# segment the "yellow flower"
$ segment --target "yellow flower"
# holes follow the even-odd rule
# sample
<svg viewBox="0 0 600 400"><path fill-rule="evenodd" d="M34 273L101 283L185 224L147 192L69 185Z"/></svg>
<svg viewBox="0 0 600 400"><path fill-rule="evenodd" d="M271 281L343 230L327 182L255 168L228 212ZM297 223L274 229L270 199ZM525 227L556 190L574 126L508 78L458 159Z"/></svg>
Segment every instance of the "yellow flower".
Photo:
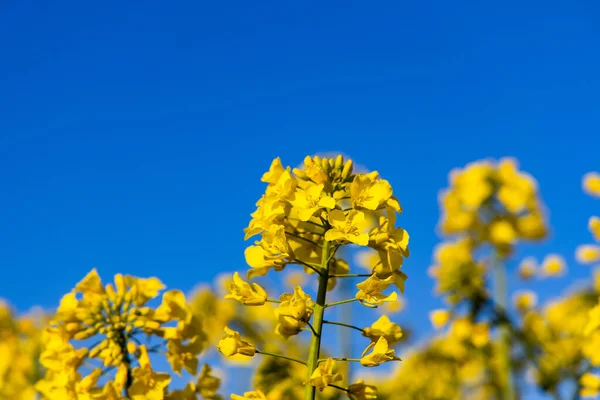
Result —
<svg viewBox="0 0 600 400"><path fill-rule="evenodd" d="M530 279L535 276L537 268L537 264L536 260L532 257L526 257L520 262L518 269L518 273L521 279L525 280Z"/></svg>
<svg viewBox="0 0 600 400"><path fill-rule="evenodd" d="M378 172L373 172L368 174L357 174L348 188L349 193L354 207L374 211L384 206L389 202L398 212L402 211L396 199L392 199L392 188L387 180L378 179Z"/></svg>
<svg viewBox="0 0 600 400"><path fill-rule="evenodd" d="M600 241L600 217L595 216L591 216L589 220L588 227L593 236L596 241Z"/></svg>
<svg viewBox="0 0 600 400"><path fill-rule="evenodd" d="M577 247L576 252L576 257L577 261L583 264L591 264L600 261L600 246L596 245L582 245Z"/></svg>
<svg viewBox="0 0 600 400"><path fill-rule="evenodd" d="M437 310L432 310L429 314L429 318L434 328L438 329L446 325L448 322L451 316L449 311L444 309L435 309Z"/></svg>
<svg viewBox="0 0 600 400"><path fill-rule="evenodd" d="M583 333L587 336L594 332L595 331L600 327L600 304L595 306L589 311L589 319L584 329Z"/></svg>
<svg viewBox="0 0 600 400"><path fill-rule="evenodd" d="M399 341L403 334L401 327L391 321L388 316L383 315L369 327L363 329L363 335L369 338L375 343L380 337L384 337L389 344Z"/></svg>
<svg viewBox="0 0 600 400"><path fill-rule="evenodd" d="M311 158L310 156L306 156L304 160L304 169L302 170L294 169L294 173L298 176L304 176L308 178L313 182L317 184L325 184L329 179L327 173L323 168L323 161L325 160L318 156Z"/></svg>
<svg viewBox="0 0 600 400"><path fill-rule="evenodd" d="M348 396L350 400L377 400L378 398L377 387L370 385L366 385L362 379L359 379L356 383L352 384L348 387Z"/></svg>
<svg viewBox="0 0 600 400"><path fill-rule="evenodd" d="M302 221L307 221L319 210L324 208L331 209L335 207L335 200L324 192L324 185L306 181L297 188L294 194L293 198L290 202L297 211L298 218Z"/></svg>
<svg viewBox="0 0 600 400"><path fill-rule="evenodd" d="M283 173L290 168L284 169L280 157L276 157L272 162L270 166L269 171L264 173L261 179L262 182L266 182L270 184L276 184Z"/></svg>
<svg viewBox="0 0 600 400"><path fill-rule="evenodd" d="M205 399L211 399L215 397L218 390L220 386L221 381L219 378L212 375L212 368L208 364L204 364L201 371L196 384L196 392Z"/></svg>
<svg viewBox="0 0 600 400"><path fill-rule="evenodd" d="M247 272L249 279L255 276L260 276L265 275L272 267L277 271L282 270L286 264L294 259L294 252L287 239L284 226L280 225L271 225L263 234L261 241L256 243L256 245L248 247L245 251L246 262L253 268Z"/></svg>
<svg viewBox="0 0 600 400"><path fill-rule="evenodd" d="M105 293L105 290L103 286L100 278L95 267L74 287L74 292L89 293L97 294L101 295Z"/></svg>
<svg viewBox="0 0 600 400"><path fill-rule="evenodd" d="M229 282L228 288L231 293L225 296L225 299L233 299L238 301L245 305L254 306L263 305L267 299L267 293L261 286L256 283L251 284L241 279L238 272L234 272L232 281Z"/></svg>
<svg viewBox="0 0 600 400"><path fill-rule="evenodd" d="M164 391L172 379L169 374L153 372L147 352L146 347L143 345L139 347L140 354L138 358L140 366L133 369L132 374L133 381L128 391L128 393L132 400L162 400L164 397Z"/></svg>
<svg viewBox="0 0 600 400"><path fill-rule="evenodd" d="M134 304L139 307L145 305L149 300L158 296L159 292L165 289L165 285L156 277L144 278L136 278L127 276L126 279L127 283L130 287L132 294Z"/></svg>
<svg viewBox="0 0 600 400"><path fill-rule="evenodd" d="M392 292L389 296L381 292L385 290L393 283L393 276L383 279L378 278L376 275L372 275L364 281L356 285L359 290L355 296L361 303L366 303L366 305L379 305L385 302L392 302L397 300L397 292Z"/></svg>
<svg viewBox="0 0 600 400"><path fill-rule="evenodd" d="M287 338L287 337L298 334L308 323L312 315L312 308L313 302L310 297L304 292L300 286L294 287L294 294L289 293L285 293L280 296L280 302L279 306L275 311L275 315L278 321L276 328L277 333Z"/></svg>
<svg viewBox="0 0 600 400"><path fill-rule="evenodd" d="M497 167L497 172L500 185L498 192L498 199L510 213L516 214L526 209L528 203L535 194L536 186L535 181L528 175L518 171L518 165L515 159L505 158L499 161Z"/></svg>
<svg viewBox="0 0 600 400"><path fill-rule="evenodd" d="M223 327L225 333L219 342L217 348L221 353L228 357L235 356L233 355L239 354L252 357L256 352L255 346L241 339L239 332L234 331L227 327Z"/></svg>
<svg viewBox="0 0 600 400"><path fill-rule="evenodd" d="M245 234L244 239L245 240L266 230L273 224L278 224L283 218L286 211L286 204L276 196L267 196L265 193L256 204L257 208L255 212L251 214L252 218L247 228L244 229Z"/></svg>
<svg viewBox="0 0 600 400"><path fill-rule="evenodd" d="M508 221L504 220L499 220L491 223L489 228L490 230L489 234L491 242L495 244L502 245L511 245L516 243L517 237L517 233L514 228L512 224Z"/></svg>
<svg viewBox="0 0 600 400"><path fill-rule="evenodd" d="M377 275L383 278L393 273L403 264L404 258L409 256L409 252L408 248L409 238L408 232L401 228L395 228L395 215L392 211L387 218L381 216L379 220L379 225L370 231L369 236L369 246L377 251L379 259L374 265L373 270Z"/></svg>
<svg viewBox="0 0 600 400"><path fill-rule="evenodd" d="M566 268L564 259L560 256L555 254L551 254L546 256L543 261L541 267L542 272L545 276L556 277L562 275L565 271Z"/></svg>
<svg viewBox="0 0 600 400"><path fill-rule="evenodd" d="M581 397L596 397L600 392L600 376L587 372L580 377L579 381L581 388L579 393Z"/></svg>
<svg viewBox="0 0 600 400"><path fill-rule="evenodd" d="M514 302L516 309L523 312L529 310L536 306L537 302L537 296L534 292L530 291L523 291L515 293L514 298Z"/></svg>
<svg viewBox="0 0 600 400"><path fill-rule="evenodd" d="M387 340L383 337L380 337L377 342L371 342L367 348L363 352L360 361L361 364L366 367L372 367L377 366L388 361L396 360L400 360L400 358L396 356L393 349L389 349ZM370 350L371 354L367 354Z"/></svg>
<svg viewBox="0 0 600 400"><path fill-rule="evenodd" d="M310 378L307 383L318 388L321 392L326 387L333 383L343 380L341 374L332 372L336 363L332 358L328 358L323 362L321 362L318 366L313 372Z"/></svg>
<svg viewBox="0 0 600 400"><path fill-rule="evenodd" d="M583 178L583 188L585 192L592 196L600 197L600 174L597 172L590 172L585 174Z"/></svg>
<svg viewBox="0 0 600 400"><path fill-rule="evenodd" d="M482 347L489 344L490 338L490 332L488 323L478 323L474 325L472 329L473 329L471 339L471 343L476 347Z"/></svg>
<svg viewBox="0 0 600 400"><path fill-rule="evenodd" d="M196 336L191 339L184 341L180 339L172 339L167 342L167 348L166 357L170 364L174 372L180 375L183 368L194 376L197 372L198 362L198 354L204 349L205 341L205 336Z"/></svg>
<svg viewBox="0 0 600 400"><path fill-rule="evenodd" d="M264 393L260 390L256 390L256 391L245 392L243 396L238 395L234 394L231 394L231 400L267 400L267 398Z"/></svg>
<svg viewBox="0 0 600 400"><path fill-rule="evenodd" d="M328 220L332 227L333 228L325 232L325 240L330 241L349 242L354 243L360 246L367 246L369 241L369 235L365 231L368 227L368 223L363 212L355 210L350 210L346 216L342 210L335 209L328 212Z"/></svg>

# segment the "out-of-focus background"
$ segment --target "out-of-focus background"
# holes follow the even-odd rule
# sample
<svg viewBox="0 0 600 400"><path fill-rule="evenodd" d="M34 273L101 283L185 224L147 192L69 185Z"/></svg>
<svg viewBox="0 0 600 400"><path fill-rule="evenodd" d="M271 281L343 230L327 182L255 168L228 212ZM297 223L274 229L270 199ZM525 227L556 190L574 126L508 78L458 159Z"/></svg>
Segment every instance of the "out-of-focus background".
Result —
<svg viewBox="0 0 600 400"><path fill-rule="evenodd" d="M50 309L94 265L104 277L120 272L143 276L158 275L167 286L189 291L199 282L209 282L222 273L245 269L243 231L265 186L259 179L274 157L281 156L284 165L300 165L305 155L341 152L390 181L405 211L398 222L410 232L411 255L402 269L409 275L402 318L420 336L432 333L427 312L441 305L427 271L437 242L438 191L447 185L448 171L485 157L515 156L524 170L535 176L550 217L551 237L542 245L520 246L514 262L526 255L541 257L550 251L564 255L568 266L568 278L543 281L534 286L543 302L589 275L589 268L574 263L575 246L590 241L586 223L595 206L581 191L581 175L599 167L600 7L593 1L476 2L398 2L368 3L355 1L321 3L257 2L45 2L8 0L0 5L0 35L2 39L0 118L0 295L21 312L37 304ZM521 285L509 274L512 288Z"/></svg>

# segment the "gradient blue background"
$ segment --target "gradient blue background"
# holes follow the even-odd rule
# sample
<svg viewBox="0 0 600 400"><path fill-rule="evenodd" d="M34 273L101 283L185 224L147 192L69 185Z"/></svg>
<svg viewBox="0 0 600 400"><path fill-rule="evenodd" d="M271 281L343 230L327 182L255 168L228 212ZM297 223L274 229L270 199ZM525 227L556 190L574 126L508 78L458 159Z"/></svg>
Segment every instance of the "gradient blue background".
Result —
<svg viewBox="0 0 600 400"><path fill-rule="evenodd" d="M433 282L426 275L434 245L440 241L434 229L438 218L437 193L446 183L449 169L483 157L515 156L537 178L551 217L552 235L545 245L523 247L517 257L559 252L569 261L569 277L535 284L543 299L556 295L571 282L589 277L590 269L573 263L575 245L592 240L585 225L599 204L581 193L581 175L599 167L600 9L596 1L463 2L285 2L109 1L93 5L89 2L4 0L0 4L0 33L2 48L0 99L0 294L22 311L34 305L55 307L60 297L94 265L106 277L118 272L159 276L169 287L187 290L221 272L245 268L243 230L264 187L259 178L274 157L281 156L285 164L298 165L306 154L340 151L390 180L406 211L399 222L410 231L412 256L406 264L408 309L402 318L425 334L430 331L426 311L441 304L432 297Z"/></svg>

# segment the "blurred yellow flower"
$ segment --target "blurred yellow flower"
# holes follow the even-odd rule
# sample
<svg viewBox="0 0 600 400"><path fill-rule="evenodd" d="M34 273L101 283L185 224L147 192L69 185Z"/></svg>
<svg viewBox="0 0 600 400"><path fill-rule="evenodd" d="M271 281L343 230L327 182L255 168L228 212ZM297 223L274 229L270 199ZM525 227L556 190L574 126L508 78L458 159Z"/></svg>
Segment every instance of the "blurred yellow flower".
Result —
<svg viewBox="0 0 600 400"><path fill-rule="evenodd" d="M437 310L433 310L429 313L429 317L430 321L434 328L438 329L441 328L447 324L449 320L451 315L449 311L445 309L435 309Z"/></svg>
<svg viewBox="0 0 600 400"><path fill-rule="evenodd" d="M542 262L541 269L543 276L555 277L560 276L564 273L566 269L566 265L563 257L555 254L548 254Z"/></svg>
<svg viewBox="0 0 600 400"><path fill-rule="evenodd" d="M584 175L582 183L583 189L586 193L592 196L600 197L600 173L596 172L590 172Z"/></svg>

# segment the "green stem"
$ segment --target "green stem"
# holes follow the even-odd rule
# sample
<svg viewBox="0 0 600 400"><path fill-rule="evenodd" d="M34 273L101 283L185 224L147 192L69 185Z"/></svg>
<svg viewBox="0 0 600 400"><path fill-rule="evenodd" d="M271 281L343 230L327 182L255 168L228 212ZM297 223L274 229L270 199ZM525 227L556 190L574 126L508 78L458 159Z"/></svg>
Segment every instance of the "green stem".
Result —
<svg viewBox="0 0 600 400"><path fill-rule="evenodd" d="M503 323L499 328L499 342L500 352L499 356L501 381L505 386L500 394L502 400L515 400L515 391L513 377L511 353L511 332L510 327ZM508 297L506 269L499 256L494 254L492 262L492 266L494 278L493 296L495 304L505 312L507 309Z"/></svg>
<svg viewBox="0 0 600 400"><path fill-rule="evenodd" d="M355 362L359 362L362 360L358 358L339 357L333 357L332 359L335 361ZM318 363L324 362L328 359L320 359L319 358Z"/></svg>
<svg viewBox="0 0 600 400"><path fill-rule="evenodd" d="M345 392L349 392L349 390L350 389L346 388L333 384L329 384L328 386L332 387Z"/></svg>
<svg viewBox="0 0 600 400"><path fill-rule="evenodd" d="M342 278L359 277L369 277L373 275L371 274L332 274L334 275L330 275L330 277L335 278Z"/></svg>
<svg viewBox="0 0 600 400"><path fill-rule="evenodd" d="M364 329L351 325L339 322L324 320L323 319L323 323L326 324L336 325L346 327L357 330L364 334Z"/></svg>
<svg viewBox="0 0 600 400"><path fill-rule="evenodd" d="M354 302L359 300L355 298L352 299L350 299L339 301L326 304L323 306L326 308L338 305Z"/></svg>
<svg viewBox="0 0 600 400"><path fill-rule="evenodd" d="M282 355L272 353L263 351L256 350L256 353L277 358L283 359L294 362L304 365L306 365L306 363L300 360L289 357Z"/></svg>
<svg viewBox="0 0 600 400"><path fill-rule="evenodd" d="M312 270L318 274L319 274L320 276L321 272L318 268L320 268L320 264L319 266L316 266L298 259L294 259L294 263L304 266Z"/></svg>
<svg viewBox="0 0 600 400"><path fill-rule="evenodd" d="M303 240L314 245L318 247L321 247L318 243L314 241L307 238L305 238L299 235L292 232L286 232L288 231L284 232L288 235L298 239Z"/></svg>
<svg viewBox="0 0 600 400"><path fill-rule="evenodd" d="M324 241L322 246L321 263L321 273L319 277L319 284L317 294L316 302L314 306L313 317L313 322L312 324L314 332L311 339L307 367L307 379L308 381L317 367L320 353L321 341L321 334L322 330L324 309L325 309L329 270L328 262L330 253L330 242ZM304 400L314 400L316 393L316 387L306 384Z"/></svg>

